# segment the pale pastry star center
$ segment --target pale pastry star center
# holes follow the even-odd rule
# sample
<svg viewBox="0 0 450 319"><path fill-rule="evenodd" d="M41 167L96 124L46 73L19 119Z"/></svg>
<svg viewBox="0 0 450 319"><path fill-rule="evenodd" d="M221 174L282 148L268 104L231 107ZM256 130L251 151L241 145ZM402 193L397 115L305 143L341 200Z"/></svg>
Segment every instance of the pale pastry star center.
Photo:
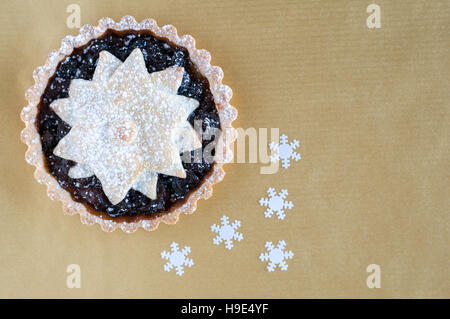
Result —
<svg viewBox="0 0 450 319"><path fill-rule="evenodd" d="M138 128L136 123L132 120L123 120L112 123L109 129L109 136L112 141L119 144L124 144L131 143L135 140L138 133Z"/></svg>

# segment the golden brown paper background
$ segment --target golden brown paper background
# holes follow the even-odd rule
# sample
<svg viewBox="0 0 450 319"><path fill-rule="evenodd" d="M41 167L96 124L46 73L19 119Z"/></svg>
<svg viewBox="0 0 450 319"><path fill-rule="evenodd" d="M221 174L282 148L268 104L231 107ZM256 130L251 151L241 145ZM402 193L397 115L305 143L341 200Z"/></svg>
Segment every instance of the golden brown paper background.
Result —
<svg viewBox="0 0 450 319"><path fill-rule="evenodd" d="M118 1L55 1L3 1L0 8L1 140L0 229L0 297L179 297L184 298L207 297L450 297L449 204L450 6L448 1L374 1L381 7L382 29L368 30L366 8L372 1ZM259 164L229 164L225 181L214 187L214 195L209 201L201 201L194 216L182 216L176 226L161 225L156 232L139 231L131 236L121 232L105 233L98 226L90 227L81 224L78 217L63 216L60 202L52 202L46 195L46 190L33 179L33 168L24 162L25 145L20 142L19 134L24 125L19 118L20 109L25 105L24 92L33 84L32 71L43 64L48 52L59 47L61 38L78 30L66 27L66 6L77 2L81 7L81 22L94 24L104 15L117 19L129 13L139 20L152 16L160 25L173 23L181 34L193 34L199 47L212 52L212 63L221 66L226 74L224 80L235 92L231 103L239 109L238 127L279 127L282 133L301 141L302 160L274 175L259 175ZM258 258L266 241L284 239L295 255L287 272L268 273ZM269 186L288 189L295 206L283 221L265 218L258 202ZM224 214L242 221L243 240L230 251L212 244L213 234L208 228ZM164 271L160 251L168 249L172 240L191 247L195 265L181 277ZM73 263L80 264L82 273L82 289L67 289L66 284L66 266ZM373 263L381 265L381 289L368 289L366 285L366 267Z"/></svg>

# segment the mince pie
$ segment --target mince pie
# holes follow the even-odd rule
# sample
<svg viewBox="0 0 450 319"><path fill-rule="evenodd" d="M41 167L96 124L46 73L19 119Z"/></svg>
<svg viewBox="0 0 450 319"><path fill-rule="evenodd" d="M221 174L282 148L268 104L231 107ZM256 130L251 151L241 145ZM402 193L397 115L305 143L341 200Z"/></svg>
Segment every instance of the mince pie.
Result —
<svg viewBox="0 0 450 319"><path fill-rule="evenodd" d="M29 146L25 160L36 167L35 176L39 182L47 185L49 198L63 201L64 212L79 215L84 224L99 224L104 231L112 231L119 227L126 232L134 232L139 226L149 231L157 228L160 222L175 223L180 213L191 214L196 208L197 199L208 199L212 194L212 185L222 180L224 173L222 166L232 158L231 146L236 134L230 123L237 117L237 112L229 103L232 93L230 88L222 84L223 72L219 67L210 65L210 55L207 51L195 49L195 40L189 35L179 36L173 26L158 27L154 20L148 19L139 24L131 17L127 16L117 23L108 18L102 19L96 27L88 25L81 28L78 36L65 38L60 49L49 54L46 64L34 71L35 85L26 92L28 103L20 115L27 126L22 132L22 140Z"/></svg>

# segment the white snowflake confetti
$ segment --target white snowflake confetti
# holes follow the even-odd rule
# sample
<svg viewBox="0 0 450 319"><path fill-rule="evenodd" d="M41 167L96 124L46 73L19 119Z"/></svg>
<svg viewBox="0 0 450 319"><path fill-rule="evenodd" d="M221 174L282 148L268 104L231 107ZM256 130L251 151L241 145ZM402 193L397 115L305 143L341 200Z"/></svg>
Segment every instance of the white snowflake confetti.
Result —
<svg viewBox="0 0 450 319"><path fill-rule="evenodd" d="M230 226L229 219L226 215L221 218L221 225L212 224L211 231L218 234L213 240L214 245L218 245L223 242L225 243L225 247L230 250L234 247L233 240L240 241L243 239L243 234L236 231L241 225L241 221L235 220Z"/></svg>
<svg viewBox="0 0 450 319"><path fill-rule="evenodd" d="M291 165L290 162L292 160L299 161L301 158L301 154L295 151L300 145L300 142L295 139L291 141L293 142L288 143L288 136L284 134L280 136L280 144L278 144L271 142L269 146L273 154L271 157L271 161L275 163L281 160L283 168L287 169Z"/></svg>
<svg viewBox="0 0 450 319"><path fill-rule="evenodd" d="M184 274L184 266L191 267L194 265L194 261L191 259L186 257L191 251L190 247L186 246L181 250L179 250L179 246L177 242L172 242L171 247L171 252L163 251L160 256L165 260L169 260L164 266L164 271L170 272L175 267L176 274L180 276Z"/></svg>
<svg viewBox="0 0 450 319"><path fill-rule="evenodd" d="M286 242L284 240L280 240L275 248L272 242L266 242L265 246L268 252L263 253L258 257L262 262L269 261L267 268L268 272L273 272L277 266L283 271L287 270L288 266L286 262L287 259L291 259L294 255L292 251L285 251Z"/></svg>
<svg viewBox="0 0 450 319"><path fill-rule="evenodd" d="M268 197L264 197L260 199L259 204L267 208L265 212L265 218L271 218L275 212L277 217L282 220L286 217L285 210L292 209L294 205L293 205L292 201L287 201L285 200L289 192L285 189L282 189L281 192L277 193L274 188L270 187L267 191Z"/></svg>

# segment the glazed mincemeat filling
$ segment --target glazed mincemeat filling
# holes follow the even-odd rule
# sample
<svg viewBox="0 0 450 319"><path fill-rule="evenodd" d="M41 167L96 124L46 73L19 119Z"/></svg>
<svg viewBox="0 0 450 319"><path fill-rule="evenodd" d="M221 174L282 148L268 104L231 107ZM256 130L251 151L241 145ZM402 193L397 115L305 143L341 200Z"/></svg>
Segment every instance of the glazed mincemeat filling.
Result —
<svg viewBox="0 0 450 319"><path fill-rule="evenodd" d="M180 66L184 68L184 76L177 94L196 99L199 103L198 108L189 116L188 121L193 125L195 121L201 120L203 132L209 128L220 128L220 122L214 99L209 87L209 82L198 70L189 57L189 53L185 48L179 47L165 39L157 37L148 31L124 31L120 32L109 30L100 38L92 40L83 47L75 49L72 54L64 59L59 65L55 73L50 79L40 101L37 125L40 136L47 169L57 180L62 187L69 192L74 200L83 204L91 212L105 214L112 218L127 217L151 216L155 214L165 212L175 205L182 204L190 192L196 189L209 174L214 164L204 159L199 163L194 163L194 151L191 152L191 163L183 163L187 177L183 179L158 173L157 200L152 200L134 189L130 189L123 201L116 205L112 205L104 193L100 182L96 176L87 178L75 179L69 177L68 172L75 162L58 157L53 154L53 150L61 139L70 131L70 126L65 122L50 108L50 104L55 100L68 97L68 93L71 80L76 79L92 80L100 51L105 50L117 57L123 62L135 48L141 49L149 73L160 71L173 66ZM209 143L214 142L214 135L211 139L202 141L202 151Z"/></svg>

